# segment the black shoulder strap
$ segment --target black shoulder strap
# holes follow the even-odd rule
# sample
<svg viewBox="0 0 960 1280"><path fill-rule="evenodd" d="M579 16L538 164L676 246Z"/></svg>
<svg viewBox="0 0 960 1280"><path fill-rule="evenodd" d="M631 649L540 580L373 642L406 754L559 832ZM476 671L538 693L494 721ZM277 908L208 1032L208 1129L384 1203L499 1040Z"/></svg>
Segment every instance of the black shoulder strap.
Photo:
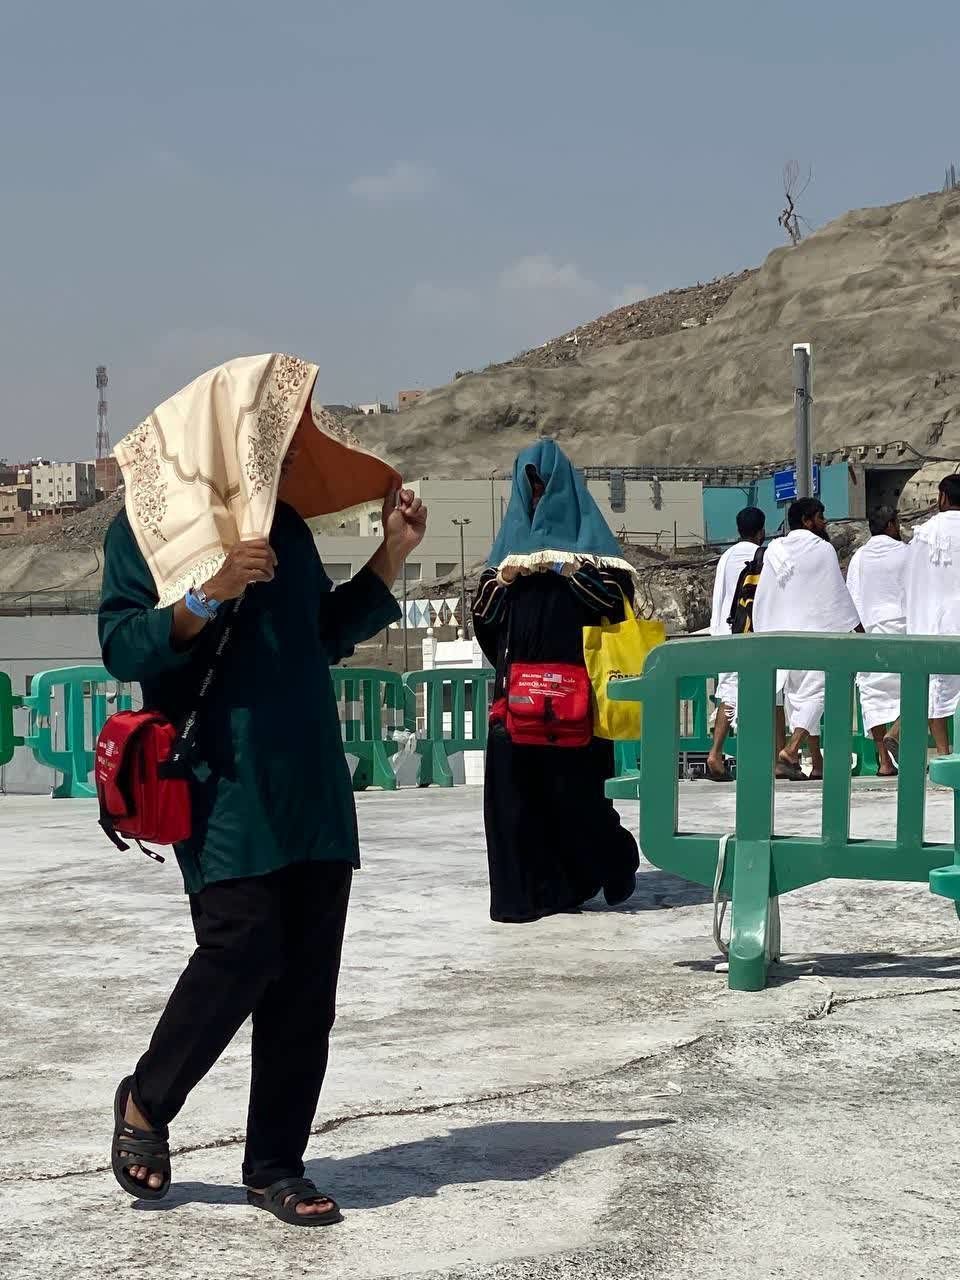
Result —
<svg viewBox="0 0 960 1280"><path fill-rule="evenodd" d="M176 774L189 764L194 750L198 717L220 668L223 654L229 644L243 595L232 602L225 617L215 650L197 695L197 700L172 746L165 769Z"/></svg>

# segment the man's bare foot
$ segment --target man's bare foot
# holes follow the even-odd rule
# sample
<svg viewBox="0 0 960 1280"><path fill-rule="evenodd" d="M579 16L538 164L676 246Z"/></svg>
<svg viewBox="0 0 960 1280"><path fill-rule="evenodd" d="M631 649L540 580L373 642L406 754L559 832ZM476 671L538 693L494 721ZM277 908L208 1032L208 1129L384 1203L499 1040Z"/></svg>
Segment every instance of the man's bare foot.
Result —
<svg viewBox="0 0 960 1280"><path fill-rule="evenodd" d="M128 1094L124 1115L125 1120L134 1127L153 1132L150 1122L135 1105L131 1094ZM130 1177L154 1189L158 1188L163 1184L163 1179L160 1174L155 1172L151 1173L146 1167L133 1165L128 1167ZM122 1152L121 1156L126 1156L127 1152Z"/></svg>
<svg viewBox="0 0 960 1280"><path fill-rule="evenodd" d="M314 1215L320 1215L328 1213L336 1207L333 1201L326 1198L320 1198L297 1204L295 1212L299 1215L307 1216ZM249 1188L253 1195L263 1196L265 1189L259 1188ZM294 1197L294 1193L284 1199L284 1205L289 1204Z"/></svg>
<svg viewBox="0 0 960 1280"><path fill-rule="evenodd" d="M706 762L706 767L709 774L714 780L721 781L730 781L730 771L725 758L721 753L710 752L707 757Z"/></svg>
<svg viewBox="0 0 960 1280"><path fill-rule="evenodd" d="M777 756L775 775L776 779L796 781L804 778L800 762L800 750L792 751L788 748L784 748Z"/></svg>

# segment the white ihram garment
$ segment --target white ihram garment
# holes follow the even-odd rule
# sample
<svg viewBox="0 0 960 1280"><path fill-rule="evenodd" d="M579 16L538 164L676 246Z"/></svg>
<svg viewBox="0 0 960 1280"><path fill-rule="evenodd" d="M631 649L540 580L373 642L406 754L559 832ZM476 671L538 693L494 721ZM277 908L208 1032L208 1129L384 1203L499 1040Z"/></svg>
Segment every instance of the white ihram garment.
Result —
<svg viewBox="0 0 960 1280"><path fill-rule="evenodd" d="M829 542L802 528L771 543L766 552L754 602L753 619L756 633L784 632L850 633L858 627L860 619L842 575L835 550ZM814 736L818 735L823 712L825 679L822 671L781 670L777 675L777 687L783 694L787 722L792 730L802 729Z"/></svg>
<svg viewBox="0 0 960 1280"><path fill-rule="evenodd" d="M870 634L902 635L906 633L905 579L908 551L905 543L885 535L879 535L871 538L852 558L847 572L847 586L866 632ZM857 681L865 732L870 733L874 728L892 724L900 716L900 677L898 673L860 672Z"/></svg>
<svg viewBox="0 0 960 1280"><path fill-rule="evenodd" d="M711 636L723 636L731 634L729 619L733 609L736 586L743 568L752 561L758 550L756 543L741 541L725 551L718 562L714 585L710 631ZM737 695L737 673L719 673L715 695L718 702L722 703L735 718Z"/></svg>
<svg viewBox="0 0 960 1280"><path fill-rule="evenodd" d="M906 599L907 633L913 635L960 636L960 511L950 510L938 514L916 530L909 546L906 564ZM951 717L960 703L960 677L949 675L930 675L929 716L935 720Z"/></svg>

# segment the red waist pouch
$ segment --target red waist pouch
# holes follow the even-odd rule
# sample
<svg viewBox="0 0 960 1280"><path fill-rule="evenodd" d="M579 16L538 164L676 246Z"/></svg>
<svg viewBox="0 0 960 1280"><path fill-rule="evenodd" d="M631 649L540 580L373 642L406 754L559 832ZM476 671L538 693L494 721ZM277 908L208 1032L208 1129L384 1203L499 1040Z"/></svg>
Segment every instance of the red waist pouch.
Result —
<svg viewBox="0 0 960 1280"><path fill-rule="evenodd" d="M590 682L586 668L573 664L545 664L518 662L510 665L507 677L506 703L504 720L509 737L515 745L581 748L590 744L593 737L593 714ZM495 713L502 704L495 704Z"/></svg>

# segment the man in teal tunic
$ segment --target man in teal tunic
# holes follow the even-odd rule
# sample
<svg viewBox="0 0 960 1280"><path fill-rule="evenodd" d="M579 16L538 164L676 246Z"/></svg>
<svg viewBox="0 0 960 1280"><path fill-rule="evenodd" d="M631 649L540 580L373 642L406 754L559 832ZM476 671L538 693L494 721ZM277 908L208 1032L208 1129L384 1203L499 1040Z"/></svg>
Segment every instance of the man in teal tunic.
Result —
<svg viewBox="0 0 960 1280"><path fill-rule="evenodd" d="M337 1204L304 1178L303 1157L325 1072L350 884L359 860L356 815L329 668L401 615L389 588L423 535L427 513L389 468L322 431L309 402L316 369L288 356L230 362L167 402L117 449L126 482L126 507L107 532L99 630L105 665L117 679L140 682L145 703L180 725L193 709L224 620L219 608L240 598L230 638L198 720L192 791L193 833L177 850L198 944L134 1073L120 1084L116 1099L113 1168L123 1188L141 1198L161 1197L171 1185L167 1127L247 1018L252 1016L252 1073L243 1174L250 1202L297 1226L339 1221ZM383 541L366 568L334 590L302 514L345 507L362 492L384 495ZM262 456L272 432L272 458Z"/></svg>

